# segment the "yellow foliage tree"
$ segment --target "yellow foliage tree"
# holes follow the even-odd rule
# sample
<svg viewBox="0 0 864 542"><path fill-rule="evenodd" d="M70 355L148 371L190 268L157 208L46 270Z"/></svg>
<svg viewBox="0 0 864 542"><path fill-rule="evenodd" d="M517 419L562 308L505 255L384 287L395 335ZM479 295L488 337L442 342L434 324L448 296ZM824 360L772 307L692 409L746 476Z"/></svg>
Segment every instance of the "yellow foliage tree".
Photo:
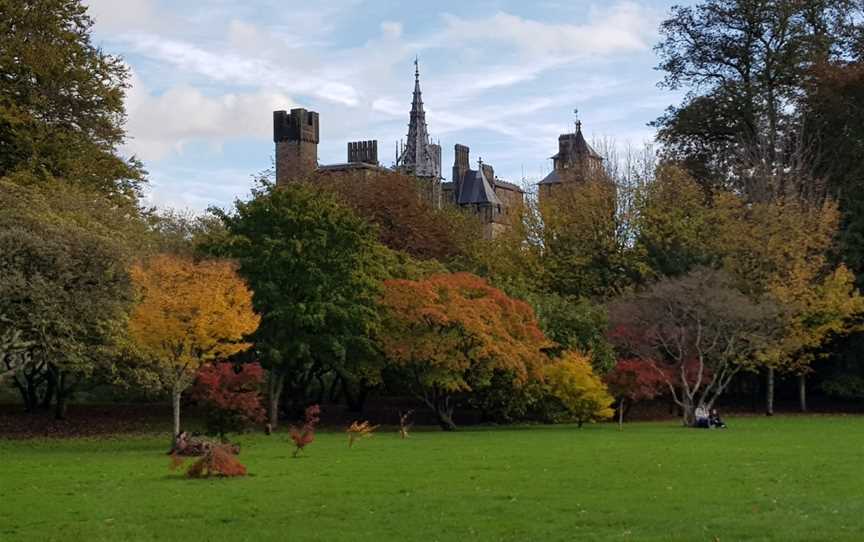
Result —
<svg viewBox="0 0 864 542"><path fill-rule="evenodd" d="M576 421L581 428L585 422L596 421L611 418L614 412L611 406L615 399L610 395L604 382L594 373L588 357L576 351L568 351L557 361L544 367L544 376L547 393L559 401L567 411Z"/></svg>
<svg viewBox="0 0 864 542"><path fill-rule="evenodd" d="M839 225L839 214L836 203L829 201L821 205L808 205L793 201L748 204L732 194L722 194L715 199L715 224L722 224L712 238L725 268L738 278L740 290L755 298L769 297L780 306L784 334L776 346L765 353L764 361L768 369L767 405L769 415L773 410L773 371L778 369L799 375L802 410L806 409L804 379L819 347L830 335L848 333L854 316L864 311L864 300L855 287L853 274L842 264L836 265L831 257Z"/></svg>
<svg viewBox="0 0 864 542"><path fill-rule="evenodd" d="M208 261L196 262L189 258L172 255L158 255L145 262L134 265L131 274L140 299L130 319L130 332L142 353L156 364L171 390L174 422L174 439L180 432L180 400L182 393L192 382L198 368L205 362L226 358L251 347L243 338L257 329L260 319L252 308L252 294L243 280L238 276L232 263L225 261Z"/></svg>

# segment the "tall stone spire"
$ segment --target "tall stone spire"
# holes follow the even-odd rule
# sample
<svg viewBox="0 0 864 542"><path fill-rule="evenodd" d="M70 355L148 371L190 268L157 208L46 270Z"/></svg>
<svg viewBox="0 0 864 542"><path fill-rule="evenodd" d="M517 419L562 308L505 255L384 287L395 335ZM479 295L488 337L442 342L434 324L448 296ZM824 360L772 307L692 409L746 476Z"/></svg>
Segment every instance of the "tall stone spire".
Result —
<svg viewBox="0 0 864 542"><path fill-rule="evenodd" d="M439 181L441 176L440 147L430 143L423 104L419 73L419 59L415 58L415 82L406 141L397 163L398 168L406 173L425 178L434 178L435 182Z"/></svg>

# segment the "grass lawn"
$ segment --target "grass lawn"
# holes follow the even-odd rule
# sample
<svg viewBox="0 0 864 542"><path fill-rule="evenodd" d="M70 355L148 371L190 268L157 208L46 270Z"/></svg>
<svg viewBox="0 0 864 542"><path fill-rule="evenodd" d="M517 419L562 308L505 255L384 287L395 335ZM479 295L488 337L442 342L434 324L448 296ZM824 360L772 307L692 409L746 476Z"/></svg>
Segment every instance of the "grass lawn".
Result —
<svg viewBox="0 0 864 542"><path fill-rule="evenodd" d="M730 418L730 430L685 430L671 423L633 423L619 433L614 425L593 425L581 430L568 426L463 430L455 433L416 432L405 442L392 432L382 432L349 448L344 433L321 433L302 458L292 459L287 434L242 436L242 458L251 475L241 479L188 480L167 470L166 437L147 436L104 439L0 441L0 541L80 540L285 541L306 540L510 540L519 541L584 540L738 540L864 541L864 417Z"/></svg>

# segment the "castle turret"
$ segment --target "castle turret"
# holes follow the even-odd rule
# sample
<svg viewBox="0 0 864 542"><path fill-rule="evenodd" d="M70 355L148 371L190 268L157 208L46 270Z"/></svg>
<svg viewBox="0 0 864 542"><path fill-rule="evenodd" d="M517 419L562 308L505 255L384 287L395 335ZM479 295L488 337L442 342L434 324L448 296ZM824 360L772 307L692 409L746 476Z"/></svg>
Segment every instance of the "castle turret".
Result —
<svg viewBox="0 0 864 542"><path fill-rule="evenodd" d="M553 161L553 170L542 180L538 184L541 201L545 198L552 197L557 188L562 185L575 182L582 182L592 178L601 178L603 169L603 158L587 143L581 130L582 124L577 119L574 132L560 135L558 139L558 153L551 157Z"/></svg>
<svg viewBox="0 0 864 542"><path fill-rule="evenodd" d="M319 140L319 124L318 113L299 108L291 110L290 114L285 111L273 111L275 149L276 155L276 180L277 186L294 180L301 180L309 176L317 167L317 147Z"/></svg>

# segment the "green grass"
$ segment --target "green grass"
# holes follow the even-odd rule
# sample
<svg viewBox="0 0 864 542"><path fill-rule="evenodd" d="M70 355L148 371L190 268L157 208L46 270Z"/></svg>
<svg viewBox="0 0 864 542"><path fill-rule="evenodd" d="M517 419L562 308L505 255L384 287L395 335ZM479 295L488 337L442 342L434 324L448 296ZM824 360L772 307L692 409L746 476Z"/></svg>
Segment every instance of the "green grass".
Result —
<svg viewBox="0 0 864 542"><path fill-rule="evenodd" d="M581 430L567 426L465 430L455 433L417 432L403 442L393 432L380 433L348 450L345 434L324 432L308 449L306 457L292 459L287 436L244 436L242 458L252 475L242 479L188 480L168 471L164 437L125 437L114 440L0 441L0 541L103 540L261 541L266 540L515 540L695 540L858 541L864 536L864 418L860 417L732 418L729 430L685 430L671 423L631 424L621 433L612 425L594 425Z"/></svg>

